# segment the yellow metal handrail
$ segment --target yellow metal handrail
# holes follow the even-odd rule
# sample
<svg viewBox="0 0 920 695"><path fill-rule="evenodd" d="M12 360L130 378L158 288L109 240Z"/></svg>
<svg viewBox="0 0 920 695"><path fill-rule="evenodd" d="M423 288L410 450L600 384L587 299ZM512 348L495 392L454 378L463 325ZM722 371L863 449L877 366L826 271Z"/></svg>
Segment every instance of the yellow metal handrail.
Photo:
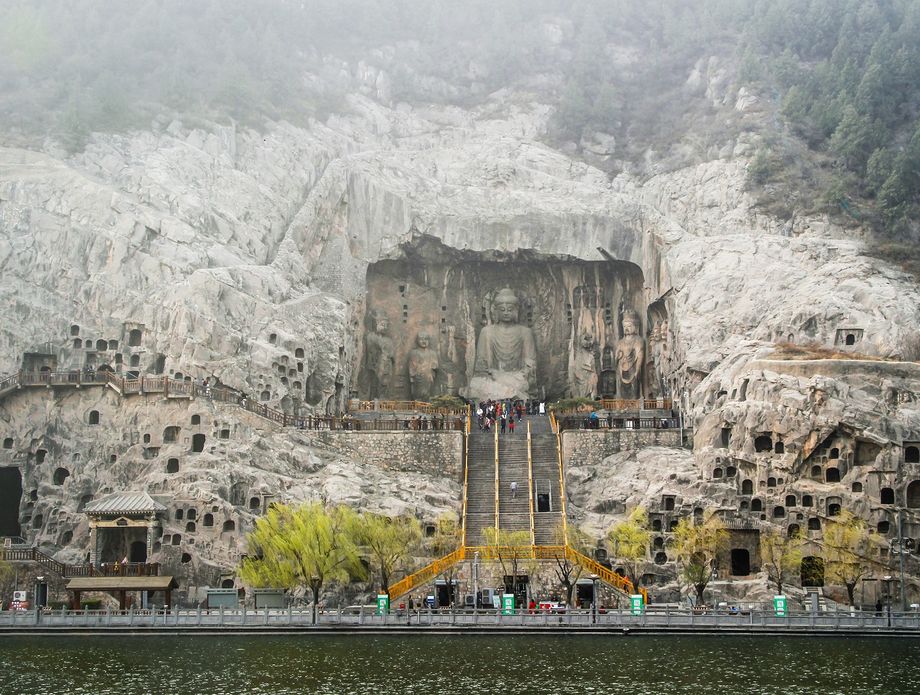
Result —
<svg viewBox="0 0 920 695"><path fill-rule="evenodd" d="M464 560L466 548L462 545L457 550L432 562L416 572L407 576L398 582L389 587L388 594L392 600L411 591L418 586L427 582L437 576L456 563Z"/></svg>
<svg viewBox="0 0 920 695"><path fill-rule="evenodd" d="M551 427L556 437L557 462L558 462L560 485L560 502L562 517L562 536L566 543L568 538L567 529L566 495L565 484L565 476L561 444L561 434L558 421L556 420L555 415L551 412L550 417Z"/></svg>
<svg viewBox="0 0 920 695"><path fill-rule="evenodd" d="M534 485L533 472L532 449L531 425L528 419L527 426L527 446L528 468L528 476L529 510L530 521L531 543L536 544L535 533L534 498Z"/></svg>
<svg viewBox="0 0 920 695"><path fill-rule="evenodd" d="M464 434L464 471L463 494L461 528L461 543L466 543L466 529L468 502L468 484L469 448L470 430L468 426Z"/></svg>
<svg viewBox="0 0 920 695"><path fill-rule="evenodd" d="M593 574L597 575L598 579L611 586L629 595L640 593L643 597L644 602L648 603L648 596L647 591L643 588L636 589L633 584L629 579L618 574L585 555L567 545L565 549L566 558L570 561L580 565Z"/></svg>
<svg viewBox="0 0 920 695"><path fill-rule="evenodd" d="M495 472L494 476L495 488L495 528L500 529L499 523L500 519L499 514L500 504L499 491L500 493L499 456L499 446L498 427L494 424L494 445L495 451L494 455L495 463Z"/></svg>

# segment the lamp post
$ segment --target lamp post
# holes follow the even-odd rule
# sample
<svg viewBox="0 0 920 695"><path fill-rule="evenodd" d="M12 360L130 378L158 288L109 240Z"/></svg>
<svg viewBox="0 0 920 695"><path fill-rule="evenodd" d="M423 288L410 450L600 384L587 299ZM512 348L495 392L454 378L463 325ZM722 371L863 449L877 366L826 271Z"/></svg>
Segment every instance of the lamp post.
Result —
<svg viewBox="0 0 920 695"><path fill-rule="evenodd" d="M593 589L592 594L592 624L596 624L597 620L598 582L599 578L597 574L592 574L590 577L592 581L592 585Z"/></svg>
<svg viewBox="0 0 920 695"><path fill-rule="evenodd" d="M904 578L905 568L905 554L910 555L914 546L914 541L910 538L904 538L902 533L903 525L903 509L898 509L897 525L897 538L891 541L891 549L897 553L899 557L900 597L901 611L905 613L907 609L906 596L906 590Z"/></svg>
<svg viewBox="0 0 920 695"><path fill-rule="evenodd" d="M473 587L474 591L473 597L474 601L473 602L474 614L478 611L478 595L479 587L478 583L479 577L479 563L480 555L478 551L473 554L474 556L472 570Z"/></svg>
<svg viewBox="0 0 920 695"><path fill-rule="evenodd" d="M887 623L888 627L892 626L891 625L891 608L890 585L892 578L890 575L885 575L882 579L885 585L885 596Z"/></svg>

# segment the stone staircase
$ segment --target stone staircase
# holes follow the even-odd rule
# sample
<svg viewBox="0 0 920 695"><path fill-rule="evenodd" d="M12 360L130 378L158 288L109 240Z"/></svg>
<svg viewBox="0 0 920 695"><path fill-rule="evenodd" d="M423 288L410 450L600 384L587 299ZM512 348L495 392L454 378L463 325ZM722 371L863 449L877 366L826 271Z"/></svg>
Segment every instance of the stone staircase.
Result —
<svg viewBox="0 0 920 695"><path fill-rule="evenodd" d="M499 436L499 508L500 528L505 531L525 531L531 534L530 499L528 491L529 472L527 430L522 421L514 434L507 433ZM516 482L517 487L516 492L512 495L511 482Z"/></svg>
<svg viewBox="0 0 920 695"><path fill-rule="evenodd" d="M474 427L470 432L468 458L466 516L465 520L466 532L464 541L466 546L482 546L482 529L495 526L495 447L494 432L484 432ZM525 491L527 485L523 485Z"/></svg>
<svg viewBox="0 0 920 695"><path fill-rule="evenodd" d="M556 437L551 428L549 418L544 416L534 416L529 418L531 429L531 450L534 484L534 537L535 545L557 545L561 540L558 536L558 529L562 521L562 509L560 471L557 454L557 444ZM550 511L539 511L540 494L548 494Z"/></svg>

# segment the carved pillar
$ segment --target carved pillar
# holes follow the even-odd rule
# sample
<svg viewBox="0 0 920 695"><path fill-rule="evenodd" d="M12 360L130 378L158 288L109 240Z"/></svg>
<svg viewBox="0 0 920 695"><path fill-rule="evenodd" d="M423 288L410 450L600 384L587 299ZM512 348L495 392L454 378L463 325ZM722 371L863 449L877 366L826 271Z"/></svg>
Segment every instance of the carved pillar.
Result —
<svg viewBox="0 0 920 695"><path fill-rule="evenodd" d="M153 552L153 545L155 541L156 531L158 525L155 515L148 518L146 539L147 549L146 556L148 561Z"/></svg>
<svg viewBox="0 0 920 695"><path fill-rule="evenodd" d="M97 567L99 563L99 533L95 521L90 520L90 564L95 567Z"/></svg>

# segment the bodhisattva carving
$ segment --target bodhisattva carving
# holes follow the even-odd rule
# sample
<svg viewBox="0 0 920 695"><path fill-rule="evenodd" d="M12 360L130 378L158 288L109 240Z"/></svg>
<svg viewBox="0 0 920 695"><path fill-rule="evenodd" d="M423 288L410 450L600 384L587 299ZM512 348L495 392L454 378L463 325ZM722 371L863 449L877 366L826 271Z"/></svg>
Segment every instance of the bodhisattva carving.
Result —
<svg viewBox="0 0 920 695"><path fill-rule="evenodd" d="M637 399L641 397L641 379L645 353L645 342L639 335L640 320L635 311L626 311L623 316L623 336L618 342L616 352L617 373L619 382L619 397L629 399Z"/></svg>
<svg viewBox="0 0 920 695"><path fill-rule="evenodd" d="M597 392L598 380L594 347L594 338L586 332L581 338L579 345L575 348L572 358L572 364L570 374L571 381L570 390L572 397L579 398L593 398Z"/></svg>
<svg viewBox="0 0 920 695"><path fill-rule="evenodd" d="M409 352L408 361L409 384L411 397L416 400L426 401L433 395L435 382L439 366L439 358L437 352L430 348L430 335L425 332L419 332L416 339L416 347Z"/></svg>
<svg viewBox="0 0 920 695"><path fill-rule="evenodd" d="M373 399L387 397L395 368L395 350L393 341L388 334L389 320L383 312L375 311L373 315L373 331L366 336L366 367L368 378L369 397Z"/></svg>
<svg viewBox="0 0 920 695"><path fill-rule="evenodd" d="M536 382L536 351L533 331L529 327L518 323L519 300L511 288L504 288L496 296L493 303L493 315L497 323L485 326L481 331L477 343L474 372L479 376L485 376L511 383L503 376L516 375L522 377L523 387L515 394L496 394L501 397L513 395L526 396L520 391L526 389L528 393L534 393Z"/></svg>

